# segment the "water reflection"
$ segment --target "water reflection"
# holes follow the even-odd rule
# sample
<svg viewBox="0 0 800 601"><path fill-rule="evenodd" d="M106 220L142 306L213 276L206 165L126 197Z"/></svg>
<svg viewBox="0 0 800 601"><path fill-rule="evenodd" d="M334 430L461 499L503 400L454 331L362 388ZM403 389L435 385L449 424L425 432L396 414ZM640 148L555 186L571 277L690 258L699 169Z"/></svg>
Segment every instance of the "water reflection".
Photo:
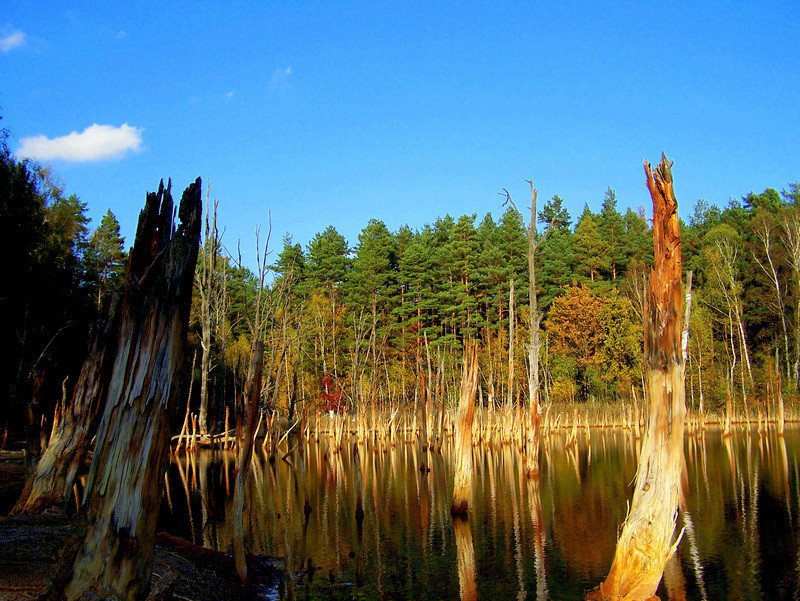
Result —
<svg viewBox="0 0 800 601"><path fill-rule="evenodd" d="M474 446L474 491L468 520L454 520L449 513L453 475L448 441L439 453L414 442L375 447L352 440L340 446L325 437L319 444L289 437L272 463L265 452L255 454L246 493L245 536L251 552L290 558L300 599L580 599L604 578L612 560L619 526L625 517L640 444L633 430L570 428L555 429L543 442L539 478L527 479L517 448L496 438ZM800 533L798 529L800 427L788 428L784 437L754 424L724 439L718 429L700 430L686 440L686 460L679 526L687 528L675 558L667 567L659 594L663 599L800 598ZM235 471L235 455L226 451L206 451L173 456L159 526L203 546L230 552L232 543L228 522Z"/></svg>
<svg viewBox="0 0 800 601"><path fill-rule="evenodd" d="M459 594L461 601L477 601L478 597L477 592L475 557L471 528L468 519L460 515L455 515L453 519L454 523L454 530L457 552L457 561L459 585Z"/></svg>

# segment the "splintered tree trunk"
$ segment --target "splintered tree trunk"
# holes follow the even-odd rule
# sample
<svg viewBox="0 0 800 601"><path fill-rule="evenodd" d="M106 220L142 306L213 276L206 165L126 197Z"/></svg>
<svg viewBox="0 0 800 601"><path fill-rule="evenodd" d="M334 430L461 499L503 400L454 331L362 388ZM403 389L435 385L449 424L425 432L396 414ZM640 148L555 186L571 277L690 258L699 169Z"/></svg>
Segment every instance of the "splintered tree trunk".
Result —
<svg viewBox="0 0 800 601"><path fill-rule="evenodd" d="M683 465L683 438L685 407L684 365L681 344L681 315L682 301L681 278L681 242L676 201L674 195L670 162L663 156L654 173L645 161L647 182L654 204L653 230L654 250L654 264L649 284L646 309L644 350L649 404L648 422L635 479L632 503L617 544L614 560L608 577L598 588L602 599L644 600L654 598L666 564L680 540L674 540L681 473Z"/></svg>
<svg viewBox="0 0 800 601"><path fill-rule="evenodd" d="M134 246L131 251L120 313L119 339L104 411L98 430L95 450L88 478L83 512L67 546L63 560L51 591L51 598L74 600L86 592L104 598L115 596L124 601L132 601L146 597L152 573L157 512L160 504L162 483L168 460L169 426L177 405L177 382L184 355L194 272L198 253L201 218L200 178L183 193L178 213L181 221L176 230L173 220L173 204L169 185L165 190L162 182L157 193L148 193L145 207L140 214ZM74 559L70 569L70 554Z"/></svg>
<svg viewBox="0 0 800 601"><path fill-rule="evenodd" d="M61 418L54 430L49 444L12 512L16 514L34 514L63 503L69 494L78 472L85 461L91 438L95 433L105 400L117 343L118 313L115 301L111 301L103 328L96 331L90 344L89 353L82 366L72 397L70 405L61 411Z"/></svg>
<svg viewBox="0 0 800 601"><path fill-rule="evenodd" d="M477 347L473 344L468 344L465 349L460 388L460 396L453 448L455 467L454 494L451 510L452 515L467 515L471 489L473 468L472 453L472 426L474 418L476 389L477 389L478 369Z"/></svg>

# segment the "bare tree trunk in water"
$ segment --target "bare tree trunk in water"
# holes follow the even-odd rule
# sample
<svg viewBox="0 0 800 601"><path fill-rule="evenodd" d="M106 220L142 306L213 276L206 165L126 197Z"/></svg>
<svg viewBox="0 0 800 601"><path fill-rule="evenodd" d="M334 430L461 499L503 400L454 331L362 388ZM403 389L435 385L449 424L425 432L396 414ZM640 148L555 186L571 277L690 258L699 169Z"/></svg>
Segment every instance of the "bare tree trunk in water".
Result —
<svg viewBox="0 0 800 601"><path fill-rule="evenodd" d="M586 598L631 601L653 599L667 563L674 552L680 539L674 540L681 472L683 467L683 438L685 407L684 365L681 344L682 327L681 244L677 207L672 184L671 163L663 156L654 174L649 164L645 162L647 182L654 204L653 232L654 246L654 264L650 280L646 312L644 353L645 357L649 406L648 422L635 479L632 503L617 544L614 560L608 578Z"/></svg>
<svg viewBox="0 0 800 601"><path fill-rule="evenodd" d="M515 317L514 304L515 290L514 279L512 275L509 282L510 283L509 304L509 334L508 357L508 368L507 401L508 406L513 406L514 380L514 365Z"/></svg>
<svg viewBox="0 0 800 601"><path fill-rule="evenodd" d="M62 409L60 420L55 428L49 444L12 512L16 514L34 514L63 503L70 493L78 471L85 461L90 441L96 430L105 402L117 345L118 321L117 298L109 298L103 327L95 332L90 343L89 354L82 366L69 407Z"/></svg>
<svg viewBox="0 0 800 601"><path fill-rule="evenodd" d="M259 340L254 340L248 374L245 386L244 397L247 403L247 412L244 439L240 447L234 491L234 499L233 542L235 563L240 582L244 585L247 580L247 570L244 550L243 525L244 489L250 466L260 397L264 351L264 344Z"/></svg>
<svg viewBox="0 0 800 601"><path fill-rule="evenodd" d="M549 228L541 239L537 240L536 221L537 191L534 187L532 180L525 180L530 184L531 196L531 211L530 222L527 226L509 193L504 189L507 203L511 204L524 231L528 242L527 255L528 268L529 324L528 363L528 383L530 406L530 426L527 431L525 446L526 476L531 477L539 477L539 430L541 415L539 399L540 380L539 369L541 348L540 327L543 316L539 310L536 292L536 282L535 259L537 248L549 232Z"/></svg>
<svg viewBox="0 0 800 601"><path fill-rule="evenodd" d="M162 182L157 193L149 193L138 223L136 239L130 256L120 314L119 339L104 412L98 430L96 446L86 486L84 509L67 542L48 598L72 601L89 592L102 598L115 596L124 601L134 601L145 597L150 585L154 553L156 518L161 499L163 477L168 462L169 426L176 409L177 381L182 367L201 224L201 183L199 178L184 191L178 212L181 222L176 229L173 222L173 204L169 185L165 190Z"/></svg>
<svg viewBox="0 0 800 601"><path fill-rule="evenodd" d="M202 350L199 419L200 433L205 436L208 432L208 420L209 382L211 369L212 333L212 303L219 302L217 277L215 273L219 242L219 236L217 226L217 210L218 204L216 199L213 204L213 218L209 224L210 203L208 203L205 221L205 235L198 290L200 295L201 346Z"/></svg>
<svg viewBox="0 0 800 601"><path fill-rule="evenodd" d="M460 397L456 422L454 445L455 474L453 503L450 510L453 515L466 515L471 494L473 466L472 455L472 426L474 418L475 403L478 375L478 365L477 346L473 343L467 343L465 347L460 388Z"/></svg>

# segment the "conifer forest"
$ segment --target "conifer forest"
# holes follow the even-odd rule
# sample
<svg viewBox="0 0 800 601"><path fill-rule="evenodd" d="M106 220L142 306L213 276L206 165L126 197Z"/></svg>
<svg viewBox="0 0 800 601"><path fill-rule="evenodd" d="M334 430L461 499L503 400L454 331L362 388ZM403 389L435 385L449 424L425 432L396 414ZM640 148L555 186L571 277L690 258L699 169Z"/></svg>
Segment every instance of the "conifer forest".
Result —
<svg viewBox="0 0 800 601"><path fill-rule="evenodd" d="M589 406L598 410L642 399L642 321L646 281L652 264L652 234L645 207L619 207L612 187L575 217L569 214L559 196L541 202L531 225L530 198L513 198L520 213L502 196L487 199L486 215L434 216L420 231L404 227L391 232L379 218L367 222L356 240L348 241L331 225L304 245L268 233L267 211L261 231L259 265L249 268L235 252L237 242L222 239L210 204L195 275L186 361L180 384L187 394L192 383L191 411L199 416L202 431L222 429L226 409L233 410L244 386L254 334L265 342L263 409L289 415L328 403L321 395L335 392L334 409L356 413L375 404L386 410L412 407L430 390L441 389L446 406L456 403L465 340L475 340L479 365L478 393L481 405L528 402L526 342L531 334L527 228L533 228L541 353L539 371L542 404ZM686 376L688 409L695 412L720 412L729 396L737 413L767 412L781 380L786 399L794 397L800 375L800 184L790 183L781 188L747 193L720 206L698 199L681 225L684 277L691 272L691 301ZM12 360L2 363L3 422L11 431L20 429L32 394L38 398L36 411L49 420L64 383L68 389L85 354L89 333L101 320L103 307L120 288L128 255L115 218L109 210L98 224L89 224L85 203L74 196L64 196L51 169L19 162L3 151L3 240L10 262L3 297L5 346ZM258 295L263 296L257 321L254 314Z"/></svg>

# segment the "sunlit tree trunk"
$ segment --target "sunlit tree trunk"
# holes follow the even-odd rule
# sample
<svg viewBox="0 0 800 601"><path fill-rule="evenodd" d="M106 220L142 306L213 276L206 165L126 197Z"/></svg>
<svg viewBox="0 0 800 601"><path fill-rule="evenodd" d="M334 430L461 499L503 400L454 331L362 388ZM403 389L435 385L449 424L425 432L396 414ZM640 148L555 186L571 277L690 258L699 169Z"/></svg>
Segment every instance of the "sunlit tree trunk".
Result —
<svg viewBox="0 0 800 601"><path fill-rule="evenodd" d="M632 503L618 541L612 567L606 580L588 597L617 600L646 600L654 597L666 564L678 545L674 539L683 457L683 439L685 407L684 365L681 346L681 309L683 299L681 281L681 242L677 207L672 184L671 164L664 155L654 173L645 162L648 186L654 203L653 233L654 247L654 265L650 279L645 322L645 349L647 397L649 401L648 423L635 478Z"/></svg>
<svg viewBox="0 0 800 601"><path fill-rule="evenodd" d="M787 260L791 269L795 290L795 295L793 333L794 345L793 368L793 379L796 387L800 381L800 208L795 206L788 209L783 216L782 240L787 250Z"/></svg>
<svg viewBox="0 0 800 601"><path fill-rule="evenodd" d="M102 598L115 596L124 601L141 599L146 596L152 574L157 514L161 499L161 488L168 459L169 427L177 405L177 381L182 367L201 224L201 184L199 178L184 191L178 212L181 221L176 230L173 224L173 205L169 187L147 195L145 208L140 215L134 247L131 252L120 314L119 340L104 412L98 430L94 455L87 481L84 510L65 552L51 598L75 600L88 591Z"/></svg>
<svg viewBox="0 0 800 601"><path fill-rule="evenodd" d="M754 253L754 258L769 280L775 294L775 310L781 324L784 344L784 351L787 378L791 378L791 365L789 345L789 334L786 316L786 309L783 288L781 284L779 274L773 258L775 252L774 233L772 222L766 218L762 218L756 223L755 233L764 250L765 260L763 261Z"/></svg>
<svg viewBox="0 0 800 601"><path fill-rule="evenodd" d="M478 375L478 365L477 348L474 343L466 343L465 347L460 388L460 397L456 422L453 453L455 464L454 494L451 510L454 515L467 515L468 508L471 491L473 470L472 451L472 427L474 419L475 403Z"/></svg>
<svg viewBox="0 0 800 601"><path fill-rule="evenodd" d="M513 276L510 280L509 307L509 332L508 355L508 368L507 401L508 407L513 405L514 360L515 322L514 298L515 292L514 280Z"/></svg>
<svg viewBox="0 0 800 601"><path fill-rule="evenodd" d="M684 305L684 318L681 342L681 346L683 361L685 366L689 359L688 352L689 337L690 331L689 327L690 323L692 299L692 287L693 271L689 270L686 276L685 298Z"/></svg>

